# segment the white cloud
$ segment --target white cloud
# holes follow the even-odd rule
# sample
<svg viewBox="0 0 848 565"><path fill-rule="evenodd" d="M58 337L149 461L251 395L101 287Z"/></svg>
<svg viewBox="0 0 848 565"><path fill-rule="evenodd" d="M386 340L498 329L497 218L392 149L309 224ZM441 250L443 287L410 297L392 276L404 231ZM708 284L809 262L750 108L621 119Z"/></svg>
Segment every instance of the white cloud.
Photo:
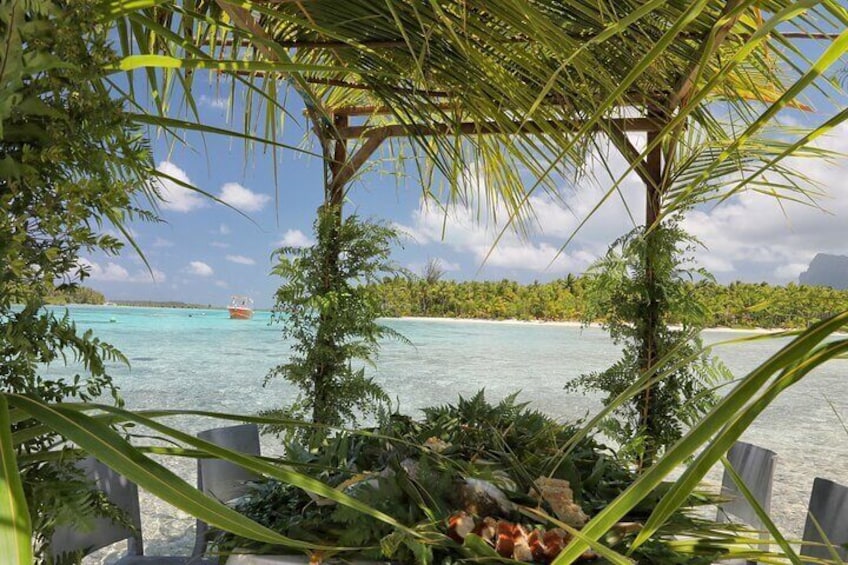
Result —
<svg viewBox="0 0 848 565"><path fill-rule="evenodd" d="M238 183L231 182L223 184L219 197L224 202L244 212L255 212L259 211L271 200L270 196L254 192Z"/></svg>
<svg viewBox="0 0 848 565"><path fill-rule="evenodd" d="M774 275L778 280L797 281L800 274L808 269L810 263L788 263L790 264L785 264L778 267L774 270Z"/></svg>
<svg viewBox="0 0 848 565"><path fill-rule="evenodd" d="M631 172L620 185L618 192L611 195L600 209L593 210L612 184L605 170L589 163L590 172L579 179L579 189L572 188L573 181L554 195L540 190L528 197L528 210L532 210L532 215L525 219L526 230L520 235L509 225L509 214L505 205L471 201L450 206L446 213L443 208L422 206L414 212L408 226L398 226L422 245L444 243L457 252L471 254L477 266L494 267L540 273L581 273L599 256L603 254L612 241L631 230L642 218L638 215L643 208L642 200L644 189L637 175ZM484 181L470 173L465 180L471 189L460 192L473 195L485 193ZM626 164L622 156L612 153L608 157L613 174L625 172ZM636 137L632 140L635 146L644 145L644 140ZM572 235L572 240L565 250L560 249ZM634 211L635 220L630 219L628 209ZM497 221L491 221L493 207ZM590 171L596 172L597 181ZM581 225L590 214L590 219Z"/></svg>
<svg viewBox="0 0 848 565"><path fill-rule="evenodd" d="M231 245L227 243L223 242L216 241L212 241L211 243L210 241L210 246L215 247L221 249L227 249L231 247Z"/></svg>
<svg viewBox="0 0 848 565"><path fill-rule="evenodd" d="M232 232L228 225L222 223L219 227L219 231L218 233L222 235L228 235Z"/></svg>
<svg viewBox="0 0 848 565"><path fill-rule="evenodd" d="M444 271L448 272L453 271L458 271L462 268L459 263L445 260L440 258L436 258L436 261L438 261L438 267Z"/></svg>
<svg viewBox="0 0 848 565"><path fill-rule="evenodd" d="M218 280L214 282L215 286L222 288L229 288L229 287L228 283L222 280Z"/></svg>
<svg viewBox="0 0 848 565"><path fill-rule="evenodd" d="M460 271L462 267L459 263L445 260L437 257L433 259L438 262L438 267L445 272ZM427 262L413 262L406 265L406 267L410 272L421 274L427 269L429 261Z"/></svg>
<svg viewBox="0 0 848 565"><path fill-rule="evenodd" d="M153 181L155 187L162 199L161 204L162 209L185 213L207 205L204 198L200 195L167 178L158 178ZM163 161L157 166L157 170L186 184L194 185L185 171L169 161Z"/></svg>
<svg viewBox="0 0 848 565"><path fill-rule="evenodd" d="M208 277L214 275L214 270L207 264L201 261L191 261L188 266L186 270L190 273L196 275L204 277Z"/></svg>
<svg viewBox="0 0 848 565"><path fill-rule="evenodd" d="M140 283L144 284L151 283L160 283L166 281L166 275L161 271L154 268L152 272L145 269L136 271L132 273L124 267L114 262L109 262L105 264L100 264L85 258L80 258L78 261L79 265L87 268L89 275L88 279L93 281L108 282Z"/></svg>
<svg viewBox="0 0 848 565"><path fill-rule="evenodd" d="M693 211L687 218L683 226L696 236L707 246L708 250L698 254L699 260L707 264L708 257L716 257L727 269L715 269L716 273L728 273L723 279L765 280L782 283L796 281L816 253L848 254L848 200L845 196L848 189L848 163L844 160L834 163L819 159L791 159L785 164L801 169L804 174L820 183L827 195L819 201L821 208L788 201L779 202L771 196L748 192L710 209ZM848 153L848 125L841 125L819 146L842 154Z"/></svg>
<svg viewBox="0 0 848 565"><path fill-rule="evenodd" d="M502 226L497 224L488 225L480 222L475 210L468 206L454 205L446 212L423 205L413 215L411 226L400 226L403 230L410 234L420 245L442 241L457 252L464 253L471 253L478 265L485 263L488 266L537 271L551 270L555 272L575 270L582 270L583 265L578 265L569 255L561 255L557 258L556 248L545 242L535 242L521 238L512 231L506 231L497 246L492 248Z"/></svg>
<svg viewBox="0 0 848 565"><path fill-rule="evenodd" d="M162 248L173 247L174 243L171 241L157 236L152 245L157 248Z"/></svg>
<svg viewBox="0 0 848 565"><path fill-rule="evenodd" d="M697 263L712 272L724 283L735 279L784 283L795 280L817 252L848 255L848 160L825 161L793 159L783 164L798 168L821 185L828 196L819 201L822 209L784 200L782 204L772 197L754 192L745 192L719 205L699 208L688 213L683 226L708 247L696 251ZM572 188L563 189L558 198L539 192L528 198L535 215L524 240L508 230L488 259L486 265L526 271L544 271L557 252L612 184L596 163L588 166L600 179L595 181L590 173ZM446 245L456 252L471 256L478 266L484 260L504 222L506 211L503 206L496 206L499 222L484 221L490 214L477 212L479 203L451 206L447 214L438 207L423 207L415 212L403 228L421 245ZM621 185L620 194L613 194L580 230L564 252L547 271L556 273L567 271L580 272L614 240L644 221L644 186L635 174L630 174ZM839 154L848 154L848 125L841 125L820 146ZM608 157L614 177L626 170L624 159L612 150ZM637 146L644 146L644 139L632 139ZM481 188L479 179L472 179L477 188Z"/></svg>
<svg viewBox="0 0 848 565"><path fill-rule="evenodd" d="M206 106L210 108L217 109L227 109L229 105L228 99L217 97L212 97L204 94L200 96L199 101L201 105Z"/></svg>
<svg viewBox="0 0 848 565"><path fill-rule="evenodd" d="M249 265L253 265L257 262L253 259L245 256L239 255L227 255L226 260L236 264Z"/></svg>
<svg viewBox="0 0 848 565"><path fill-rule="evenodd" d="M290 229L285 232L282 239L276 244L281 247L293 247L300 248L312 246L314 241L301 231L296 229L292 230Z"/></svg>

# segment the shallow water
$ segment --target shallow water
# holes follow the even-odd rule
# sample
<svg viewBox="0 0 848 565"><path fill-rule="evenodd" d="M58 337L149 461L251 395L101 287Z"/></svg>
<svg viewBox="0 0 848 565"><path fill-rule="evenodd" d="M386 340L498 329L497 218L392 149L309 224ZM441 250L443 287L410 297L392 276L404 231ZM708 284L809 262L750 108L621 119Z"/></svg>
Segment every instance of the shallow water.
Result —
<svg viewBox="0 0 848 565"><path fill-rule="evenodd" d="M557 325L405 320L387 320L387 324L405 335L413 344L386 342L373 375L393 399L398 398L401 412L416 415L418 409L432 404L454 402L458 395L470 395L485 387L488 400L493 401L520 390L519 398L558 419L573 420L598 410L598 397L564 393L563 385L582 373L604 369L616 358L618 350L601 330ZM81 328L93 328L97 336L119 348L129 359L131 368L116 364L110 368L129 408L196 409L248 414L282 405L293 399L295 390L278 379L262 387L267 370L285 359L290 349L281 339L279 326L270 326L268 313L259 312L252 321L229 321L226 311L114 307L73 307L70 314ZM778 452L772 508L773 517L788 535L800 537L813 478L819 475L848 484L848 434L838 418L848 419L848 360L831 362L785 392L748 430L742 438ZM194 520L144 493L141 502L146 554L188 554L193 543ZM737 377L761 363L787 340L775 339L723 346L716 351ZM166 457L161 461L191 483L195 481L195 466L189 461ZM191 433L219 425L216 421L182 417L169 421ZM740 333L712 331L703 334L708 343L738 338ZM118 550L102 552L92 562L110 563L122 553ZM55 366L46 371L53 375L72 375L75 368ZM273 439L263 438L263 453L273 454L278 451ZM710 478L720 478L720 471L715 469Z"/></svg>

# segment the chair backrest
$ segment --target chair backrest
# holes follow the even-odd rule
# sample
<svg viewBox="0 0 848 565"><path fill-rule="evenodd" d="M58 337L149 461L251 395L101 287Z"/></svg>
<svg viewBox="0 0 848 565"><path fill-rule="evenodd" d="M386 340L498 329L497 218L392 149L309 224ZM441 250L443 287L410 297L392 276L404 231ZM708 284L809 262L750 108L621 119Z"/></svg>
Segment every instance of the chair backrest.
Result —
<svg viewBox="0 0 848 565"><path fill-rule="evenodd" d="M215 459L198 459L198 490L220 501L227 502L245 494L248 488L246 482L260 478L255 473L233 463ZM208 430L198 433L199 438L223 447L251 455L261 455L258 428L255 424L245 424ZM192 556L198 556L205 553L208 540L208 524L198 519L196 529L196 538Z"/></svg>
<svg viewBox="0 0 848 565"><path fill-rule="evenodd" d="M244 482L260 478L255 473L233 463L216 459L198 459L198 488L207 495L224 502L229 501L244 494L247 488ZM260 455L260 449L258 427L254 424L239 425L208 430L198 433L199 438L229 449L251 455Z"/></svg>
<svg viewBox="0 0 848 565"><path fill-rule="evenodd" d="M86 477L94 482L97 488L105 493L109 501L125 513L127 520L135 529L114 522L107 518L99 518L92 520L89 527L82 529L69 526L57 527L51 540L51 552L54 557L67 553L80 552L85 555L119 541L128 540L128 553L135 556L143 553L140 512L137 486L102 463L90 457L80 461L77 465L83 472Z"/></svg>
<svg viewBox="0 0 848 565"><path fill-rule="evenodd" d="M826 540L836 548L837 552L842 560L848 560L848 550L841 546L848 543L848 487L844 486L823 478L815 478L809 504L807 517L803 537L804 541L822 543ZM801 548L801 555L832 560L833 558L829 547L803 544ZM824 533L824 538L819 529Z"/></svg>
<svg viewBox="0 0 848 565"><path fill-rule="evenodd" d="M768 513L770 509L776 453L770 450L744 442L736 442L728 452L727 457L732 467L740 477L759 505ZM761 530L764 526L752 507L736 485L729 473L725 470L723 478L721 495L728 500L721 504L718 509L717 521L721 522L740 521Z"/></svg>

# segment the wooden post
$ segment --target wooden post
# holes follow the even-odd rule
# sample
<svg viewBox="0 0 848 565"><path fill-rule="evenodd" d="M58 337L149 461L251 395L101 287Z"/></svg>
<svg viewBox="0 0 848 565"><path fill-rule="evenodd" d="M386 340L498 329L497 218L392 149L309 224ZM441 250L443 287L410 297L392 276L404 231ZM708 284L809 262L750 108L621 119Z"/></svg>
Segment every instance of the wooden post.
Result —
<svg viewBox="0 0 848 565"><path fill-rule="evenodd" d="M339 287L339 264L342 248L340 238L343 216L343 206L346 183L339 177L347 161L347 140L338 138L333 141L332 159L327 165L324 186L324 200L319 210L318 247L324 251L321 260L321 294L327 296ZM329 396L330 381L337 372L340 360L332 358L317 365L313 376L314 396L312 414L312 422L335 424L331 420L333 399ZM338 351L338 344L332 332L327 326L328 321L322 312L316 331L316 348L325 354L332 351ZM337 130L348 125L348 118L344 116L334 116L334 126Z"/></svg>
<svg viewBox="0 0 848 565"><path fill-rule="evenodd" d="M347 140L342 138L337 138L334 142L333 160L330 164L330 178L327 180L325 188L325 204L338 209L340 215L343 202L346 182L340 182L340 175L347 161ZM335 115L333 118L333 124L337 132L348 127L348 116L344 115Z"/></svg>
<svg viewBox="0 0 848 565"><path fill-rule="evenodd" d="M660 291L654 267L657 256L657 239L659 235L657 221L660 215L665 185L663 171L663 151L658 132L652 131L647 134L647 146L651 147L645 163L646 196L644 246L645 289L647 300L644 324L641 339L640 368L643 373L652 370L658 361L658 352L661 327L661 310ZM646 441L643 456L640 462L640 468L645 468L653 464L658 447L652 438L655 433L656 423L655 396L650 386L643 391L641 401L640 427L645 431ZM662 117L660 112L651 108L648 113L649 118L658 120Z"/></svg>

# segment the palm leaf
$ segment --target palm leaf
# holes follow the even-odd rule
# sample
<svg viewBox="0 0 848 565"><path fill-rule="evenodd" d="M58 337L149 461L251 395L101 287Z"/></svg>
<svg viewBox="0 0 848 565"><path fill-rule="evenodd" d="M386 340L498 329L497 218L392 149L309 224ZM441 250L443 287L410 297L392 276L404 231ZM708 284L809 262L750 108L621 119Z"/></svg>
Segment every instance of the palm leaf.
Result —
<svg viewBox="0 0 848 565"><path fill-rule="evenodd" d="M389 515L375 510L355 499L317 480L287 468L272 464L264 460L224 448L160 423L139 413L105 405L48 405L14 395L11 400L19 408L55 430L64 418L76 423L83 421L96 425L97 435L86 434L81 430L73 430L76 434L61 432L70 440L78 444L82 448L144 488L148 487L110 462L116 459L107 451L91 451L99 433L109 431L111 440L118 436L106 425L117 421L141 424L162 434L170 439L184 443L212 457L224 459L261 474L267 475L356 510L414 536L418 535ZM232 419L280 425L281 421L273 418L249 417L222 415ZM215 413L196 411L162 411L151 413L156 416L182 414L197 414L210 415ZM106 420L89 416L81 412L94 409L101 410L109 415ZM33 426L36 431L28 430L14 438L18 442L24 441L33 434L43 430ZM124 441L120 446L124 455L133 454L138 458L144 459ZM150 492L171 495L173 491L169 492L159 488ZM169 482L182 481L169 473ZM145 460L145 465L149 464L162 467L151 461ZM101 457L102 453L108 456L108 460ZM149 482L153 478L142 478ZM236 531L223 527L228 531Z"/></svg>
<svg viewBox="0 0 848 565"><path fill-rule="evenodd" d="M31 533L31 523L11 436L11 427L8 404L5 398L0 395L0 543L4 558L9 564L28 565L32 563Z"/></svg>
<svg viewBox="0 0 848 565"><path fill-rule="evenodd" d="M258 524L219 502L204 495L163 466L144 456L113 430L101 422L77 411L50 405L31 398L15 394L5 394L4 398L33 418L44 423L78 445L82 449L108 466L158 497L213 526L250 539L297 549L344 549L326 547L289 538Z"/></svg>
<svg viewBox="0 0 848 565"><path fill-rule="evenodd" d="M697 486L704 475L741 434L744 428L774 397L771 393L783 388L796 379L805 375L814 367L843 353L848 347L848 339L820 346L821 341L848 324L848 313L843 313L813 325L749 374L696 425L691 428L656 464L640 476L631 486L591 520L582 530L583 534L591 539L598 539L643 498L657 487L666 476L706 444L707 446L664 496L633 544L634 548L645 542ZM554 563L558 565L572 562L587 548L586 544L578 540L567 547ZM763 395L751 410L747 406L750 398L763 388L776 373L781 373L769 394Z"/></svg>
<svg viewBox="0 0 848 565"><path fill-rule="evenodd" d="M739 491L745 498L751 506L766 529L780 548L785 556L793 563L800 563L801 559L774 523L770 516L762 507L740 476L732 466L725 456L720 459L724 467Z"/></svg>

